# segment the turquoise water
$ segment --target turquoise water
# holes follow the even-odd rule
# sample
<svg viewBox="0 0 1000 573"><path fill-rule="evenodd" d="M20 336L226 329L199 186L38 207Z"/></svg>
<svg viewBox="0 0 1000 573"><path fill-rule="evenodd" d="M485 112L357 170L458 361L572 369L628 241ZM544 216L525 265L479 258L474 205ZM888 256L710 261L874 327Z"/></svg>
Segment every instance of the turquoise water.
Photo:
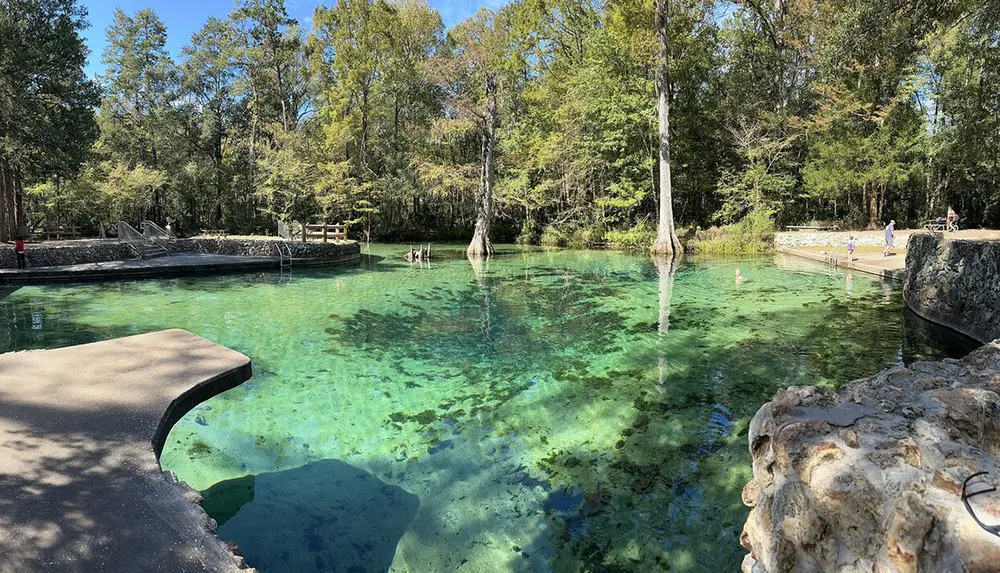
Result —
<svg viewBox="0 0 1000 573"><path fill-rule="evenodd" d="M676 269L644 258L604 252L524 251L508 248L488 262L475 266L457 252L440 251L430 266L403 262L401 247L377 246L362 263L350 267L166 280L27 287L5 292L0 304L8 330L0 333L3 350L55 347L178 326L245 353L254 360L254 379L197 407L173 428L161 464L206 494L206 509L221 523L220 536L238 542L248 562L265 573L323 571L577 571L738 570L743 554L737 539L747 512L739 492L751 476L745 432L749 418L778 388L795 384L835 385L891 365L965 354L974 345L905 313L898 286L793 259L686 259ZM737 266L748 280L736 283Z"/></svg>

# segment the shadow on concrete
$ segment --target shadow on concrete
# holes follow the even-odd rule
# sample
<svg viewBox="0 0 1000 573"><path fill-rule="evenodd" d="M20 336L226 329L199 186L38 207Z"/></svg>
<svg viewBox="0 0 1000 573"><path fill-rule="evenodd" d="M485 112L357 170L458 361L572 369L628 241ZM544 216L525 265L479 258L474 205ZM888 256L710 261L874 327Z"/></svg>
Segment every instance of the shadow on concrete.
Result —
<svg viewBox="0 0 1000 573"><path fill-rule="evenodd" d="M247 562L264 573L295 573L315 571L386 572L392 563L398 542L416 515L419 504L417 496L383 482L366 472L339 460L321 460L299 468L220 482L204 492L205 508L220 524L219 535L222 539L235 541L241 548Z"/></svg>
<svg viewBox="0 0 1000 573"><path fill-rule="evenodd" d="M159 436L170 430L163 419L179 417L206 396L202 391L221 392L250 378L250 364L248 358L182 331L170 331L57 350L0 355L0 573L120 571L159 571L163 572L237 571L236 564L223 545L206 530L204 514L162 475L154 448Z"/></svg>

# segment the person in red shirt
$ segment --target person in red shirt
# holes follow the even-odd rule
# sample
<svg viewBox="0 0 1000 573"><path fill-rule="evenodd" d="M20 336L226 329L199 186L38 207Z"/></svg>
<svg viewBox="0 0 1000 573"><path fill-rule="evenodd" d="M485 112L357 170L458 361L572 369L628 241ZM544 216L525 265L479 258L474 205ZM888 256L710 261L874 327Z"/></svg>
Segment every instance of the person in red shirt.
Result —
<svg viewBox="0 0 1000 573"><path fill-rule="evenodd" d="M25 245L22 236L17 236L14 243L14 248L16 256L18 269L25 269L26 265L25 260Z"/></svg>

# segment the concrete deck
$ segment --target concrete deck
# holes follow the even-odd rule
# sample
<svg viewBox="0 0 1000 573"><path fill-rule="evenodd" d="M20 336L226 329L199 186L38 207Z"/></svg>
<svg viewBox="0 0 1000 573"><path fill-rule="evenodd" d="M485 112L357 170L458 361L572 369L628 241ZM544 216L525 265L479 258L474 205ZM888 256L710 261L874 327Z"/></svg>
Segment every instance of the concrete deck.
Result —
<svg viewBox="0 0 1000 573"><path fill-rule="evenodd" d="M279 268L279 259L275 257L234 256L228 255L193 253L176 253L171 255L147 259L132 259L70 265L28 268L23 270L15 269L0 269L0 284L62 281L143 278L159 276L173 276L187 274L254 271L255 270L274 270Z"/></svg>
<svg viewBox="0 0 1000 573"><path fill-rule="evenodd" d="M61 349L0 354L0 573L67 572L237 572L236 560L206 527L206 517L201 508L189 502L181 488L169 482L159 467L158 456L171 425L197 403L242 383L252 375L248 357L181 330L170 330Z"/></svg>
<svg viewBox="0 0 1000 573"><path fill-rule="evenodd" d="M904 281L906 276L905 261L905 250L901 254L898 249L893 256L884 257L880 254L856 254L853 261L848 261L845 254L838 254L834 256L837 268L853 270L889 279ZM831 263L831 255L803 249L796 249L788 247L779 247L778 252L829 264Z"/></svg>

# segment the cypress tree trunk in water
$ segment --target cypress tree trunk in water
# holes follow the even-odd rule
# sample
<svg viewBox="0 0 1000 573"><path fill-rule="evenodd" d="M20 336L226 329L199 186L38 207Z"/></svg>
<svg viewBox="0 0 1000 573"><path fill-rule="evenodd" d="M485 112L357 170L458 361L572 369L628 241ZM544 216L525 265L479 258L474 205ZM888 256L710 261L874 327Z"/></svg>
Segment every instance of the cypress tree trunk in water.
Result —
<svg viewBox="0 0 1000 573"><path fill-rule="evenodd" d="M653 246L654 253L670 256L681 253L682 249L675 229L673 217L670 163L669 116L669 71L668 0L656 0L655 18L659 51L659 59L656 77L657 106L659 123L659 220L656 240Z"/></svg>
<svg viewBox="0 0 1000 573"><path fill-rule="evenodd" d="M496 129L498 121L496 75L490 72L486 77L486 104L485 131L483 139L480 197L477 206L477 218L473 238L467 250L468 256L489 256L493 254L494 250L489 238L489 230L492 212L492 187L494 154L496 139Z"/></svg>

